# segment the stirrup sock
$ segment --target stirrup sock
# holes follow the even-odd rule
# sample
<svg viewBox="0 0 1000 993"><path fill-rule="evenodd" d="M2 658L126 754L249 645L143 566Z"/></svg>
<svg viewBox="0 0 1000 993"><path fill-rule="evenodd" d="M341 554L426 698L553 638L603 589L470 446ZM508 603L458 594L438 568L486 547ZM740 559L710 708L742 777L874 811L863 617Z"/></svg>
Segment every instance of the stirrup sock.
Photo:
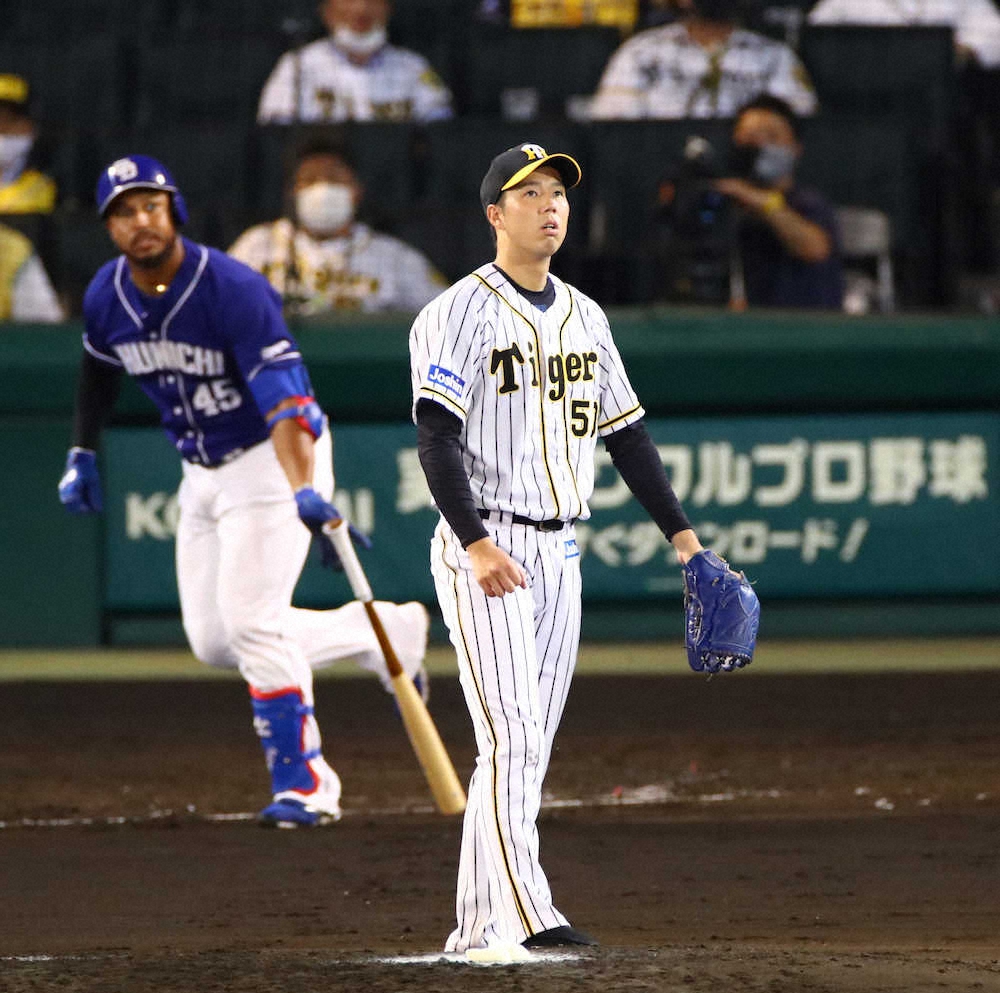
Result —
<svg viewBox="0 0 1000 993"><path fill-rule="evenodd" d="M320 781L307 763L321 755L320 749L306 751L304 745L306 721L313 715L313 706L303 704L301 689L292 689L263 694L251 689L255 730L261 741L272 783L272 795L291 790L307 794L317 791Z"/></svg>

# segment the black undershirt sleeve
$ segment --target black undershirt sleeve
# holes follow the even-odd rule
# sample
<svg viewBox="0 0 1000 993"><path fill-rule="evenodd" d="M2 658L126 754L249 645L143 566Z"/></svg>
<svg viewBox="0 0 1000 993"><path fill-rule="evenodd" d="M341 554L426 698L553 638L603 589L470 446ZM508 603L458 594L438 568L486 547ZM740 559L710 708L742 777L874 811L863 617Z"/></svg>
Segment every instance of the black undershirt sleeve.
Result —
<svg viewBox="0 0 1000 993"><path fill-rule="evenodd" d="M436 505L464 547L488 535L475 503L462 457L460 436L462 429L461 420L436 402L423 398L417 400L416 410L419 459Z"/></svg>
<svg viewBox="0 0 1000 993"><path fill-rule="evenodd" d="M633 494L668 539L691 526L670 483L656 448L641 420L606 437L604 441L613 463Z"/></svg>
<svg viewBox="0 0 1000 993"><path fill-rule="evenodd" d="M95 358L85 351L81 361L77 385L72 434L72 446L96 451L102 429L113 408L120 390L122 370Z"/></svg>

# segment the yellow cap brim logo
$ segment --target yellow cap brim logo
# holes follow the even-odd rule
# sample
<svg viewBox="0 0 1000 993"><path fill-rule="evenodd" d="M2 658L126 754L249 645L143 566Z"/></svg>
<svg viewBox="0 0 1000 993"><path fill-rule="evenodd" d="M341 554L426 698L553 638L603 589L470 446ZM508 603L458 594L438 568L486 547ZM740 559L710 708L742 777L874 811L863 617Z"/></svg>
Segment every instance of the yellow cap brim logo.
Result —
<svg viewBox="0 0 1000 993"><path fill-rule="evenodd" d="M520 169L501 187L501 192L511 189L522 181L535 170L555 160L568 163L575 173L575 177L571 182L566 180L565 172L562 168L557 169L563 177L567 188L575 187L580 181L582 177L582 171L577 161L570 156L563 153L555 153L550 155L546 154L536 160L530 161Z"/></svg>

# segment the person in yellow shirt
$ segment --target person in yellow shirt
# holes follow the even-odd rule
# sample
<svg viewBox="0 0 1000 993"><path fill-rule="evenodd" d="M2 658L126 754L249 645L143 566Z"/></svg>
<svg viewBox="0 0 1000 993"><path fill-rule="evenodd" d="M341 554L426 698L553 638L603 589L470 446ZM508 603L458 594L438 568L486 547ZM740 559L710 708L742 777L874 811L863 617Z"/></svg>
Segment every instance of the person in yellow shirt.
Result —
<svg viewBox="0 0 1000 993"><path fill-rule="evenodd" d="M0 72L0 215L49 214L55 209L57 188L53 179L34 168L29 167L30 156L37 137L37 130L30 114L30 88L27 80L19 75Z"/></svg>
<svg viewBox="0 0 1000 993"><path fill-rule="evenodd" d="M21 233L0 223L0 323L7 321L43 323L58 322L65 319L65 312L53 288L42 263L29 240Z"/></svg>

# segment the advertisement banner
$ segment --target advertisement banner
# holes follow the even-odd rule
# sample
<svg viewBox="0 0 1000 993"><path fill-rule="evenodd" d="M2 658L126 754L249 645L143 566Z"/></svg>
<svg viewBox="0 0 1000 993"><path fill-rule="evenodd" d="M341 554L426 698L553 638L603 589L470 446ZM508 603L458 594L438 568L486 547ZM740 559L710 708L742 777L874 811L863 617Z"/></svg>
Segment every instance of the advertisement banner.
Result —
<svg viewBox="0 0 1000 993"><path fill-rule="evenodd" d="M809 598L1000 593L1000 414L939 414L776 417L648 421L648 427L677 493L701 539L752 579L762 597ZM429 539L437 520L417 457L415 431L408 425L346 425L335 428L336 505L374 539L374 548L360 553L377 598L434 600L428 562ZM108 511L105 566L106 606L112 610L176 610L173 552L180 467L170 444L156 429L116 429L108 432L104 456ZM640 600L680 591L681 581L671 548L634 499L598 443L596 482L589 519L576 525L588 600ZM331 606L351 597L346 579L322 569L311 556L295 597L303 606Z"/></svg>

